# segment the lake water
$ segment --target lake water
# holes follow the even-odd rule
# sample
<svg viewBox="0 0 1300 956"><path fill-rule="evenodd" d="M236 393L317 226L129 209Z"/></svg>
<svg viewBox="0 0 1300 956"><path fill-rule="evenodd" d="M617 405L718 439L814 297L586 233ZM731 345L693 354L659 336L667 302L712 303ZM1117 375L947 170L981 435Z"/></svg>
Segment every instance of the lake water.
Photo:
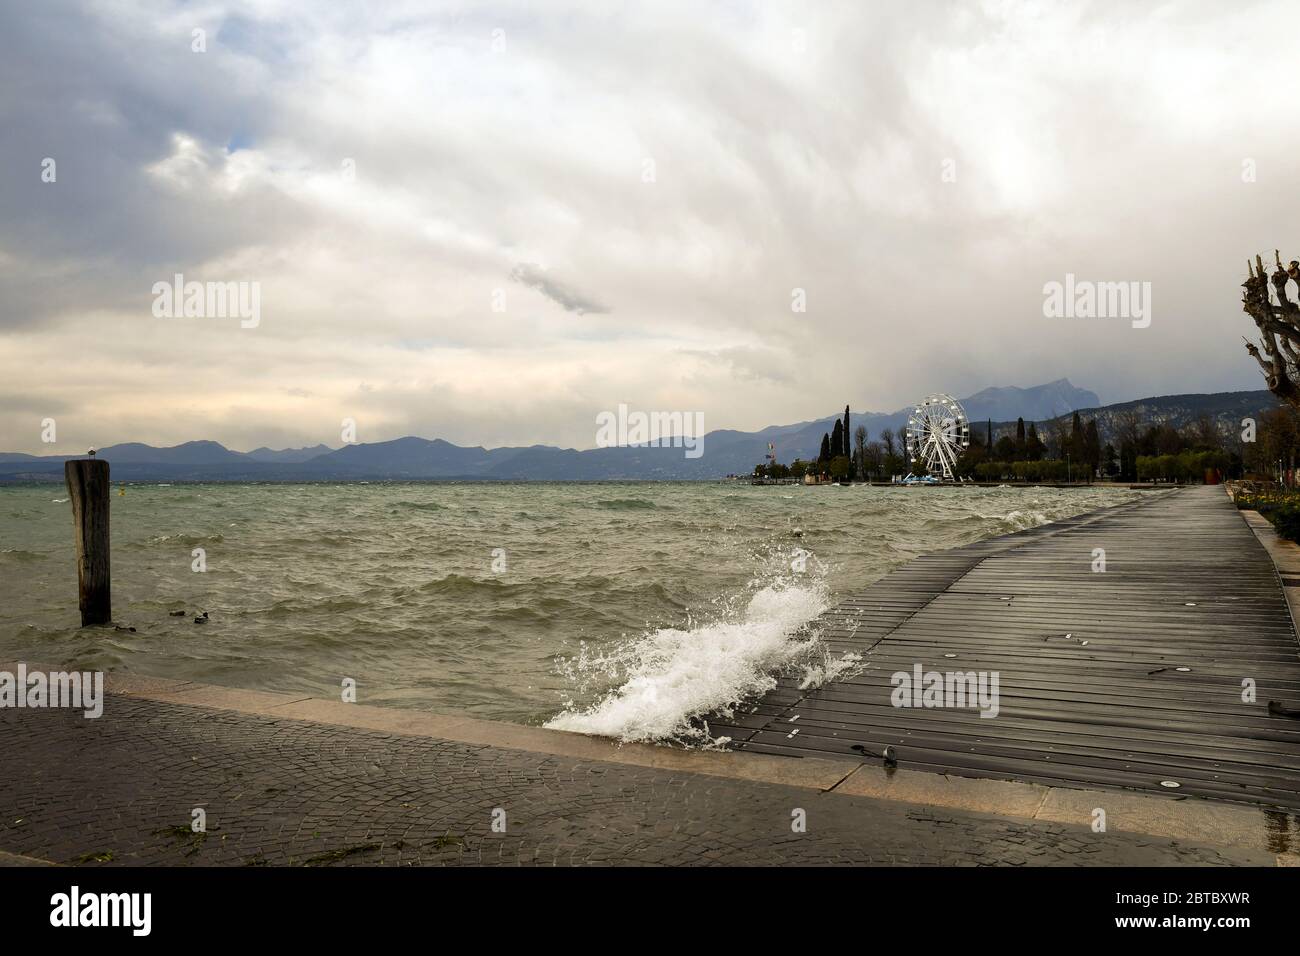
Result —
<svg viewBox="0 0 1300 956"><path fill-rule="evenodd" d="M355 679L359 702L541 724L639 739L682 737L690 717L763 692L779 668L801 668L811 684L853 662L832 660L815 640L790 634L841 598L917 555L1036 525L1145 494L1124 489L786 487L704 483L482 484L379 483L298 485L254 484L129 485L112 499L114 618L124 628L79 629L72 521L63 485L0 486L0 660L20 658L336 698L343 678ZM193 571L197 548L206 552L206 572Z"/></svg>

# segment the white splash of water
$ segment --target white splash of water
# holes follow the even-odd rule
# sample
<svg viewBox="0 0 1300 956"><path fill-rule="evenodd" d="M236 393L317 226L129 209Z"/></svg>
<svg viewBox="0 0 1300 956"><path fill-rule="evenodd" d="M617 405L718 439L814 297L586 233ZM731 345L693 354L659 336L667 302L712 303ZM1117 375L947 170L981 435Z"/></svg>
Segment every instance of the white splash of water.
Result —
<svg viewBox="0 0 1300 956"><path fill-rule="evenodd" d="M984 518L1002 521L1014 530L1028 530L1048 523L1053 519L1040 511L1028 509L1026 510L1015 510L1003 515L980 515Z"/></svg>
<svg viewBox="0 0 1300 956"><path fill-rule="evenodd" d="M832 656L828 649L823 648L821 658L804 666L804 673L799 685L800 690L813 689L827 683L845 679L859 675L865 668L865 664L860 654L850 652L837 657Z"/></svg>
<svg viewBox="0 0 1300 956"><path fill-rule="evenodd" d="M721 614L716 620L683 628L657 628L607 655L583 655L568 664L571 675L581 678L596 673L623 679L621 685L586 710L571 706L546 724L548 728L614 737L627 742L673 739L708 743L708 730L694 725L691 719L712 713L728 714L738 702L763 694L776 685L776 672L807 657L821 645L815 632L794 633L828 609L829 593L822 576L810 574L786 576L756 588L742 607Z"/></svg>

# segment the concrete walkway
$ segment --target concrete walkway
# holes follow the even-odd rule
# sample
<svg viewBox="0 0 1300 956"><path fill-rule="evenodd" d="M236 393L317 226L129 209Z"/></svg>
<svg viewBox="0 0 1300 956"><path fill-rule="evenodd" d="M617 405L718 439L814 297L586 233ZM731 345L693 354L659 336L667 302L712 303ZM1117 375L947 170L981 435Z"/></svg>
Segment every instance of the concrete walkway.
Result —
<svg viewBox="0 0 1300 956"><path fill-rule="evenodd" d="M1257 821L1229 821L1225 832L1191 840L1089 826L1091 807L1065 809L1078 823L1016 815L1018 794L967 792L948 796L948 803L980 802L1007 814L865 796L836 789L857 767L840 763L831 775L815 763L749 755L696 754L652 748L623 748L571 735L495 724L498 735L555 736L554 750L582 750L619 761L463 742L423 732L419 715L356 705L306 702L353 725L271 714L294 705L289 698L194 685L141 682L152 688L129 694L120 679L100 719L88 720L73 710L0 710L6 774L0 775L0 852L70 865L166 865L937 864L960 865L1089 864L1177 865L1200 864L1272 865L1289 861L1289 843L1275 841ZM206 812L206 834L189 828L196 807ZM444 734L456 719L430 717ZM203 705L158 699L191 695Z"/></svg>

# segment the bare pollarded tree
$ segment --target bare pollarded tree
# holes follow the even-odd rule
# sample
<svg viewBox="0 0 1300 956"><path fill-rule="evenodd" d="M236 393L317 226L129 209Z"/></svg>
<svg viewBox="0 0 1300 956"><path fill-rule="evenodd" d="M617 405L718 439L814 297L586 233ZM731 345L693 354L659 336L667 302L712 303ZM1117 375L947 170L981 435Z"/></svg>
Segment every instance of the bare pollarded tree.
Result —
<svg viewBox="0 0 1300 956"><path fill-rule="evenodd" d="M1292 260L1286 268L1282 264L1279 253L1275 249L1276 269L1271 277L1267 275L1261 256L1256 256L1253 266L1248 260L1249 277L1243 284L1243 309L1255 322L1261 335L1259 346L1247 340L1246 348L1263 370L1269 390L1289 405L1300 408L1300 298L1293 300L1289 293L1288 281L1295 281L1300 290L1300 260Z"/></svg>

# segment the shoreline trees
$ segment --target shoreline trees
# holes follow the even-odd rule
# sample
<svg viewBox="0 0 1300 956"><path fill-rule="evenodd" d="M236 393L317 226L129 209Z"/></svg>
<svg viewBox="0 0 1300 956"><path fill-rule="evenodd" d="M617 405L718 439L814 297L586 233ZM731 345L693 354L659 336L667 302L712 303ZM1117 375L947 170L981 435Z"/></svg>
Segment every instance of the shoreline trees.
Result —
<svg viewBox="0 0 1300 956"><path fill-rule="evenodd" d="M1098 419L1083 420L1078 413L1040 423L1019 419L996 434L991 421L958 460L957 469L962 477L991 482L1091 481L1095 480L1189 482L1246 476L1273 478L1280 474L1294 478L1300 459L1300 409L1284 405L1260 417L1251 439L1206 414L1179 429L1165 422L1146 423L1130 410L1107 419L1106 442ZM862 424L853 429L848 408L843 418L836 417L831 431L825 433L814 461L797 460L788 466L775 463L756 466L754 476L773 478L802 478L807 472L835 479L886 481L913 468L896 431L886 427L874 441Z"/></svg>
<svg viewBox="0 0 1300 956"><path fill-rule="evenodd" d="M1051 433L1047 442L1041 440L1035 423L1018 420L1013 430L992 440L991 422L984 444L974 443L958 461L959 473L985 481L1082 481L1090 483L1097 479L1184 482L1240 476L1243 469L1243 453L1231 447L1216 423L1206 415L1181 431L1165 423L1145 426L1131 413L1119 419L1115 431L1120 447L1103 443L1096 418L1084 421L1077 411L1070 416L1068 428L1060 418L1049 423ZM1300 421L1296 422L1296 440L1290 445L1300 452ZM1284 435L1286 430L1276 422L1271 434Z"/></svg>

